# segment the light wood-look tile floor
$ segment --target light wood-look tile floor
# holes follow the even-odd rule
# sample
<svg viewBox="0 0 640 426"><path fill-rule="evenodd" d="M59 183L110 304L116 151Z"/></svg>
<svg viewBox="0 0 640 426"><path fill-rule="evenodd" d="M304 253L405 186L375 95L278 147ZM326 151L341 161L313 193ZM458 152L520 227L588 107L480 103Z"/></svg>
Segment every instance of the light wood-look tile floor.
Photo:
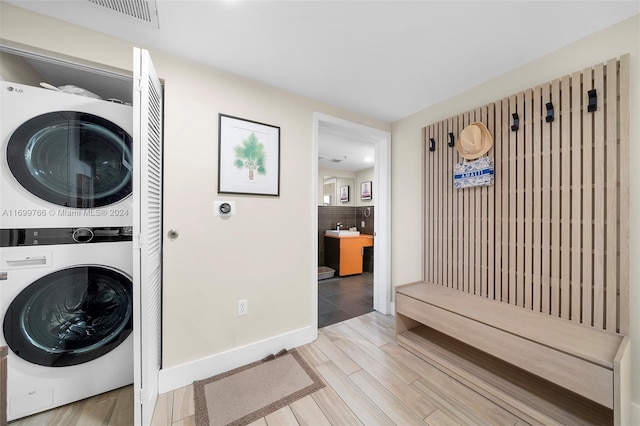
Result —
<svg viewBox="0 0 640 426"><path fill-rule="evenodd" d="M417 424L440 425L520 425L524 422L409 352L397 346L395 342L393 317L373 312L321 329L317 340L298 349L325 381L326 387L257 421L251 425L400 425ZM133 415L131 386L16 422L11 425L130 425ZM159 396L152 422L153 426L194 426L193 386L188 386Z"/></svg>

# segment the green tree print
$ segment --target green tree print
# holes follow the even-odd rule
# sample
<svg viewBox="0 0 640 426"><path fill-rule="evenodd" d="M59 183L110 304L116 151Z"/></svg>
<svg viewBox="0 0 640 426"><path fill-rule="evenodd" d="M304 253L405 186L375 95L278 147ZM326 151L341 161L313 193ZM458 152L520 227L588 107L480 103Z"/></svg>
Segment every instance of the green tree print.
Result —
<svg viewBox="0 0 640 426"><path fill-rule="evenodd" d="M234 164L239 170L248 169L250 181L254 179L254 171L261 175L265 175L266 171L265 162L266 154L264 150L264 145L260 143L254 132L252 132L247 139L243 140L241 144L234 147L235 159Z"/></svg>

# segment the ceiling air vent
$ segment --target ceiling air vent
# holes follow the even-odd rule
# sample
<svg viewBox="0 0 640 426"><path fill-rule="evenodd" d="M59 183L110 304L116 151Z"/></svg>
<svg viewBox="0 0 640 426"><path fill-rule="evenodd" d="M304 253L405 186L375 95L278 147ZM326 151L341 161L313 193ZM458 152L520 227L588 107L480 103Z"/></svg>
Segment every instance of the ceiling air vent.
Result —
<svg viewBox="0 0 640 426"><path fill-rule="evenodd" d="M142 0L87 0L91 3L105 8L118 13L153 25L157 28L159 28L156 5L155 0L148 1Z"/></svg>

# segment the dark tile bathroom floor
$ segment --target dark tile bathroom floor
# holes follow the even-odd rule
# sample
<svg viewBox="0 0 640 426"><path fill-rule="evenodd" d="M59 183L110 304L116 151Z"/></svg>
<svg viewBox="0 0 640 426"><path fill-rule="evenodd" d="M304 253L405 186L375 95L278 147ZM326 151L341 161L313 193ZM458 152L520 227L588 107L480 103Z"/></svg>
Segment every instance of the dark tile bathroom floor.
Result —
<svg viewBox="0 0 640 426"><path fill-rule="evenodd" d="M320 328L358 316L368 313L373 311L373 274L367 272L357 275L343 277L333 278L318 281L318 327Z"/></svg>

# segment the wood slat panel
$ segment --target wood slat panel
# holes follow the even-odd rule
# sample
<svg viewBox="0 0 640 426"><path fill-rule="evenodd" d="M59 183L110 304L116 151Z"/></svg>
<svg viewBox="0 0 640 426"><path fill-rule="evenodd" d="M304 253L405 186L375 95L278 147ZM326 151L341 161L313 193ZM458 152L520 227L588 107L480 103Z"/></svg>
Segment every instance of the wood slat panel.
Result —
<svg viewBox="0 0 640 426"><path fill-rule="evenodd" d="M600 105L604 102L606 121L606 202L606 277L605 281L606 289L606 317L605 322L606 330L615 331L617 326L616 322L617 318L616 306L617 302L617 286L619 277L617 252L618 248L618 186L617 177L618 171L617 164L619 159L618 155L617 100L617 61L613 59L606 63L606 75L605 96L599 96L598 101Z"/></svg>
<svg viewBox="0 0 640 426"><path fill-rule="evenodd" d="M474 213L475 211L475 193L474 188L467 188L464 190L466 211L466 221L467 231L465 234L467 237L467 244L465 248L467 255L466 269L468 278L466 291L473 294L475 287L475 270L474 266L475 254L475 219ZM474 111L469 111L464 116L464 127L469 126L474 120Z"/></svg>
<svg viewBox="0 0 640 426"><path fill-rule="evenodd" d="M464 272L464 266L466 262L465 251L465 227L464 223L465 219L464 213L465 209L464 190L457 190L458 206L458 224L457 222L458 233L458 290L464 291L466 287L465 280L467 278ZM458 115L457 120L457 126L458 132L458 136L464 127L464 122L463 115ZM458 154L457 158L459 162L463 161L462 157Z"/></svg>
<svg viewBox="0 0 640 426"><path fill-rule="evenodd" d="M620 270L619 325L619 332L625 335L629 334L630 315L629 310L629 226L630 201L629 196L629 173L630 115L630 101L629 97L630 89L630 57L628 54L620 58L619 73L619 108L620 132L619 136L620 144L619 172L620 178L620 198L619 209L620 223L619 227L620 243L619 266Z"/></svg>
<svg viewBox="0 0 640 426"><path fill-rule="evenodd" d="M482 214L481 210L482 192L482 187L475 187L469 192L474 196L475 206L473 215L473 219L475 227L474 246L473 245L474 254L473 258L474 268L474 291L473 289L474 294L480 295L481 291L481 270L480 266L481 258L481 222ZM481 112L480 108L476 108L471 122L476 122L481 121Z"/></svg>
<svg viewBox="0 0 640 426"><path fill-rule="evenodd" d="M515 194L516 200L516 238L515 242L516 252L516 266L515 270L516 284L516 304L519 306L524 306L524 294L525 290L524 275L525 270L524 266L525 256L525 231L524 227L526 186L525 188L525 155L526 149L525 130L527 126L526 119L526 113L524 105L524 93L519 93L516 98L517 102L516 110L519 114L520 118L520 127L519 131L515 132L516 138L516 190Z"/></svg>
<svg viewBox="0 0 640 426"><path fill-rule="evenodd" d="M444 150L441 137L441 128L443 124L439 122L436 128L434 137L436 141L436 149L435 153L437 164L436 169L438 170L438 174L436 178L437 192L437 206L438 210L436 227L437 241L436 253L437 261L436 267L437 273L437 278L438 282L445 282L443 278L443 245L442 245L444 229L443 228L443 205L444 201L443 186L444 173L443 168L443 160L442 155Z"/></svg>
<svg viewBox="0 0 640 426"><path fill-rule="evenodd" d="M518 216L517 203L517 156L518 152L517 137L517 132L510 131L509 136L510 157L509 196L509 213L507 219L509 226L509 303L513 304L517 304L517 281L516 276L517 266L517 220ZM517 100L515 95L509 98L509 104L510 118L513 113L517 113Z"/></svg>
<svg viewBox="0 0 640 426"><path fill-rule="evenodd" d="M533 125L532 138L533 151L532 155L533 161L533 177L532 186L533 190L532 211L533 222L532 227L533 238L532 281L533 292L532 299L532 309L535 311L541 311L543 295L541 274L542 266L542 250L541 246L542 238L542 165L543 158L542 153L542 131L541 127L543 119L542 108L542 88L539 86L532 90L533 109L532 114Z"/></svg>
<svg viewBox="0 0 640 426"><path fill-rule="evenodd" d="M628 92L628 58L626 63L611 60L606 65L600 64L427 126L423 129L425 177L424 222L426 240L424 244L424 273L425 281L613 332L628 330L628 254L629 204L628 185L629 127ZM495 159L494 185L459 189L453 188L453 166L463 161L456 149L448 146L450 132L456 141L463 129L476 121L484 122L493 137L494 144L488 155ZM596 112L587 112L588 92L592 88L598 93L599 104ZM546 102L552 102L555 113L554 121L546 122ZM513 112L520 115L520 127L516 132L511 130ZM435 153L428 150L430 137L436 141Z"/></svg>
<svg viewBox="0 0 640 426"><path fill-rule="evenodd" d="M453 122L453 118L449 118L447 121L447 125L445 131L444 145L447 152L447 171L446 178L447 200L447 260L447 286L452 286L454 279L453 247L454 243L453 234L453 230L455 222L453 208L453 173L454 157L453 153L455 148L448 147L449 138L447 134L452 133Z"/></svg>
<svg viewBox="0 0 640 426"><path fill-rule="evenodd" d="M446 147L445 146L442 139L442 130L445 123L439 122L435 135L436 145L436 155L438 163L438 168L439 172L437 184L438 186L438 197L439 209L437 230L438 234L438 263L437 267L438 273L438 278L439 282L446 282L445 268L446 256L444 252L445 225L446 211L446 196L444 184L446 169L444 156Z"/></svg>
<svg viewBox="0 0 640 426"><path fill-rule="evenodd" d="M502 301L502 257L501 252L503 244L502 224L503 182L503 168L500 160L504 157L502 146L502 132L503 128L502 121L502 101L498 101L494 103L494 116L495 120L494 137L494 150L495 156L494 160L495 170L495 228L494 249L495 253L494 272L494 287L495 295L494 300Z"/></svg>
<svg viewBox="0 0 640 426"><path fill-rule="evenodd" d="M423 194L424 194L422 202L423 214L423 230L425 237L422 243L423 256L422 269L422 276L423 280L432 282L427 275L427 259L429 259L429 245L431 240L430 235L430 229L428 225L430 208L430 189L428 185L428 177L430 176L430 172L428 150L426 147L427 133L427 127L423 127L422 130L421 140L422 154L422 182Z"/></svg>
<svg viewBox="0 0 640 426"><path fill-rule="evenodd" d="M487 228L485 245L482 251L486 251L487 256L485 269L486 273L486 291L485 296L491 299L495 297L495 272L494 268L495 256L495 219L495 175L494 178L494 184L487 187L486 197L487 201L487 215L486 213ZM492 135L495 133L494 112L494 103L488 105L486 114L486 118L489 131ZM495 151L493 147L487 154L495 160Z"/></svg>
<svg viewBox="0 0 640 426"><path fill-rule="evenodd" d="M502 99L502 136L501 140L502 150L502 172L502 210L501 214L502 218L502 245L501 252L502 266L501 270L502 276L502 301L509 304L509 244L510 240L509 233L510 229L509 218L510 195L509 179L511 178L510 169L510 122L511 116L509 112L509 98Z"/></svg>
<svg viewBox="0 0 640 426"><path fill-rule="evenodd" d="M437 199L436 182L437 165L436 156L433 152L429 151L429 160L432 172L429 177L429 182L431 193L431 216L430 220L431 224L431 239L430 274L431 280L435 282L437 281L436 270L436 265L437 261L436 256L436 246L437 242L436 229ZM428 146L431 146L429 140L435 137L435 132L436 124L434 124L429 127L428 138L429 136Z"/></svg>
<svg viewBox="0 0 640 426"><path fill-rule="evenodd" d="M542 134L541 135L542 190L541 202L542 206L541 212L542 216L541 243L541 254L542 258L541 265L541 312L547 314L551 313L551 261L552 257L551 250L551 190L552 186L551 167L552 162L551 131L554 121L547 123L546 121L541 127ZM551 102L557 109L557 101L554 103L551 97L551 87L549 83L542 86L542 105Z"/></svg>
<svg viewBox="0 0 640 426"><path fill-rule="evenodd" d="M560 317L570 319L570 306L571 284L570 280L571 266L571 192L570 188L571 178L571 127L570 118L571 116L570 77L566 76L561 79L561 160L562 164L561 185L561 216L560 220L561 226L561 274Z"/></svg>
<svg viewBox="0 0 640 426"><path fill-rule="evenodd" d="M447 149L446 142L443 138L444 130L445 132L446 122L441 122L438 131L438 155L440 162L440 178L439 185L441 197L440 237L441 263L441 268L439 274L443 283L448 281L447 273L447 264L448 262L446 250L447 212L447 190L446 186L447 178L447 166L446 161Z"/></svg>
<svg viewBox="0 0 640 426"><path fill-rule="evenodd" d="M464 203L463 220L463 291L469 292L469 286L472 278L470 274L471 269L470 266L470 258L471 236L472 234L470 226L470 212L471 206L470 198L468 195L469 189L463 189L463 201ZM463 124L462 128L464 129L470 123L468 114L463 114L462 119Z"/></svg>
<svg viewBox="0 0 640 426"><path fill-rule="evenodd" d="M480 205L479 212L480 221L478 226L479 242L476 246L479 252L479 257L475 256L478 262L477 268L479 276L479 284L477 293L479 296L486 297L488 290L486 270L488 247L487 249L488 213L488 186L483 186L478 188L477 187L479 194L478 201ZM480 109L479 121L487 125L487 107L485 106Z"/></svg>
<svg viewBox="0 0 640 426"><path fill-rule="evenodd" d="M577 322L581 321L580 301L581 297L581 238L582 230L581 226L582 202L582 144L581 133L582 125L581 121L582 111L581 101L582 95L581 72L576 72L571 75L571 169L572 173L571 182L571 282L570 316L571 320Z"/></svg>
<svg viewBox="0 0 640 426"><path fill-rule="evenodd" d="M427 193L425 198L427 199L427 221L426 230L428 234L427 241L427 246L425 259L426 269L426 279L431 282L436 282L433 275L434 259L434 244L435 240L434 235L434 216L435 212L434 199L435 198L433 182L433 177L435 172L434 167L434 157L429 150L429 138L432 137L432 132L433 124L426 129L424 144L424 149L428 171L425 177L425 184L427 188Z"/></svg>
<svg viewBox="0 0 640 426"><path fill-rule="evenodd" d="M553 80L551 90L551 98L556 108L556 119L551 125L551 154L552 158L551 185L552 204L551 221L551 312L553 316L560 316L560 298L561 252L561 233L560 229L561 217L561 179L560 181L562 167L561 154L560 124L562 111L561 107L560 86L560 80Z"/></svg>
<svg viewBox="0 0 640 426"><path fill-rule="evenodd" d="M443 282L449 282L449 276L448 271L450 259L448 255L448 241L450 237L449 228L449 205L448 207L450 193L449 182L449 171L450 167L449 158L449 152L450 148L447 145L447 141L446 137L448 125L447 121L443 121L439 131L439 139L441 150L440 154L441 162L441 177L442 205L442 211L443 215L442 220L442 254L443 258L442 271Z"/></svg>
<svg viewBox="0 0 640 426"><path fill-rule="evenodd" d="M594 327L604 328L604 288L605 274L604 270L605 248L605 167L604 112L603 106L592 113L594 123L594 279L593 302L593 315ZM594 67L594 87L597 93L604 94L604 66L600 64Z"/></svg>
<svg viewBox="0 0 640 426"><path fill-rule="evenodd" d="M583 85L581 94L582 98L582 134L583 146L582 159L584 166L582 171L583 175L583 205L582 212L583 216L582 243L582 322L590 327L593 323L593 306L592 302L593 286L593 193L594 189L593 174L593 114L585 113L588 103L588 91L593 89L593 71L591 67L582 71L582 81Z"/></svg>
<svg viewBox="0 0 640 426"><path fill-rule="evenodd" d="M438 237L437 232L438 196L438 189L437 184L439 171L438 166L437 155L433 152L431 150L429 154L431 158L433 174L431 175L432 197L433 210L432 223L432 240L433 238L432 247L433 247L432 254L432 269L431 273L433 282L437 282L437 265L438 261L437 254L437 249ZM437 124L433 124L430 129L430 137L435 140L436 134Z"/></svg>
<svg viewBox="0 0 640 426"><path fill-rule="evenodd" d="M453 191L452 198L452 234L453 238L452 245L452 287L458 290L459 286L459 236L458 232L460 224L460 218L458 208L458 201L461 196L461 191ZM458 123L458 117L452 117L452 122L450 130L454 135L455 140L456 142L459 134ZM461 161L455 146L452 150L452 162L457 163Z"/></svg>
<svg viewBox="0 0 640 426"><path fill-rule="evenodd" d="M534 160L533 152L534 146L539 145L537 141L533 136L534 121L533 102L533 90L527 90L524 94L524 112L525 116L524 137L523 145L524 151L524 184L525 188L524 193L524 213L522 219L524 227L524 307L530 310L533 308L533 241L533 199L534 195L533 182Z"/></svg>
<svg viewBox="0 0 640 426"><path fill-rule="evenodd" d="M431 179L433 180L433 201L434 207L433 230L434 245L433 256L433 278L435 282L439 282L438 270L439 260L439 254L438 250L439 244L439 207L439 180L440 174L438 152L437 140L435 146L435 151L431 152L430 154L433 160L433 169L436 175L432 175ZM436 122L432 128L431 137L436 141L438 126Z"/></svg>
<svg viewBox="0 0 640 426"><path fill-rule="evenodd" d="M434 158L434 171L438 174L432 177L434 181L434 205L435 209L434 214L434 228L433 230L435 239L434 250L434 280L441 283L440 268L441 263L440 240L440 236L441 228L440 224L441 212L441 202L440 185L439 185L441 177L439 151L439 147L437 142L439 125L434 125L432 136L435 141L435 151L431 154Z"/></svg>

